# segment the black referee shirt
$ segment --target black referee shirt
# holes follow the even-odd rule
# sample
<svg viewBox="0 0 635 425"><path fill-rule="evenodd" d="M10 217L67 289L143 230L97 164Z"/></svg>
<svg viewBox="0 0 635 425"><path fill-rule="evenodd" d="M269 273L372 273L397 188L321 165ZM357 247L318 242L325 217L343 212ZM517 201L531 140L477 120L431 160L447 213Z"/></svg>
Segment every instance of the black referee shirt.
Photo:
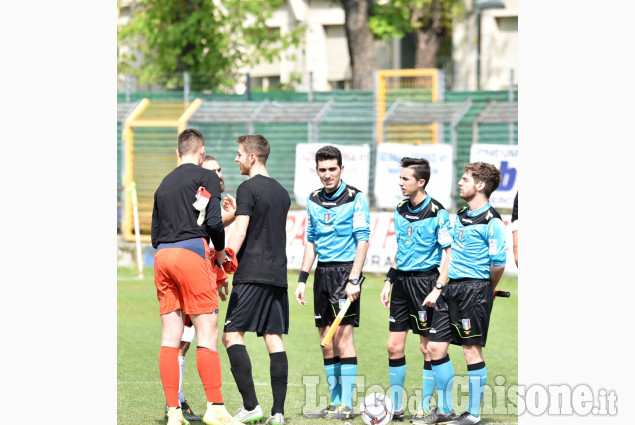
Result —
<svg viewBox="0 0 635 425"><path fill-rule="evenodd" d="M215 172L208 170L194 164L186 163L177 167L163 179L154 195L154 206L152 216L151 238L152 246L156 249L160 243L171 243L199 237L211 240L216 250L225 249L225 234L221 217L220 200L220 180ZM205 223L201 226L196 225L199 213L193 206L198 188L203 186L212 196L207 206Z"/></svg>

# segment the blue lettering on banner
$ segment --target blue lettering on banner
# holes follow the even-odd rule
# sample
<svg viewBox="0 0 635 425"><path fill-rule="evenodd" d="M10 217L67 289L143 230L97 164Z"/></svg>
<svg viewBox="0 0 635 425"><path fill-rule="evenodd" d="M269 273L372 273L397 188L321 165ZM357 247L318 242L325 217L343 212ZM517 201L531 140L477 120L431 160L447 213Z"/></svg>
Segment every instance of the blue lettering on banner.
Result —
<svg viewBox="0 0 635 425"><path fill-rule="evenodd" d="M390 152L382 152L381 155L381 161L393 161L400 162L402 157L398 154Z"/></svg>
<svg viewBox="0 0 635 425"><path fill-rule="evenodd" d="M502 191L507 191L511 190L514 186L515 181L517 173L517 169L510 167L508 161L501 161L500 167L501 175L501 183L498 189Z"/></svg>
<svg viewBox="0 0 635 425"><path fill-rule="evenodd" d="M518 149L506 149L492 148L478 147L475 152L476 156L481 156L486 155L495 158L518 158Z"/></svg>

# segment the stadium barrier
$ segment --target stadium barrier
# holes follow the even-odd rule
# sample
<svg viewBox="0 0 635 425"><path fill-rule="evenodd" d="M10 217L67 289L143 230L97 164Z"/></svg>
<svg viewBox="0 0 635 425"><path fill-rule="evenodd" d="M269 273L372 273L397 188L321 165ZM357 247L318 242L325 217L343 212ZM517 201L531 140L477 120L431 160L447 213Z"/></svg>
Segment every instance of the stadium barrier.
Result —
<svg viewBox="0 0 635 425"><path fill-rule="evenodd" d="M472 144L517 145L517 102L508 102L509 92L486 92L444 93L445 100L437 103L395 100L384 118L383 134L388 135L384 143L378 143L376 104L363 95L356 99L338 100L339 94L332 94L330 99L315 96L313 102L257 100L250 101L180 100L142 99L118 104L118 160L118 226L129 241L133 239L132 210L125 190L134 179L137 183L139 200L139 215L142 241L149 241L149 234L153 193L163 177L179 164L175 151L178 132L187 127L197 128L205 135L207 152L216 156L223 170L227 192L233 194L244 178L233 163L237 148L235 140L240 134L255 133L265 135L273 147L267 164L269 172L289 191L294 208L300 208L305 198L294 190L299 179L311 179L306 173L298 175L295 150L308 144L368 147L367 195L371 208L381 210L390 207L381 201L389 181L383 173L381 146L400 146L409 151L419 147L447 146L452 148L449 204L445 205L451 212L462 206L455 184L462 173L462 165L470 160ZM436 143L413 142L410 131L399 126L405 122L415 126L432 122L440 126ZM497 114L483 112L494 111L493 102L506 110ZM507 173L516 178L517 167Z"/></svg>

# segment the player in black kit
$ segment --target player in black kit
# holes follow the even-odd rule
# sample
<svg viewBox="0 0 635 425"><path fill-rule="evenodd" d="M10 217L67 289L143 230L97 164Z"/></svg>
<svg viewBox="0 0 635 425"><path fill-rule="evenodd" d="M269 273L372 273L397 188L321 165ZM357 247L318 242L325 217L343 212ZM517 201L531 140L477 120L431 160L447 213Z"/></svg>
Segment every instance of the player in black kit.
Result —
<svg viewBox="0 0 635 425"><path fill-rule="evenodd" d="M233 281L222 340L227 350L232 372L244 403L235 414L234 419L245 424L260 421L264 416L263 411L257 400L251 368L251 363L243 338L245 332L256 332L258 336L263 336L270 356L270 369L273 403L270 417L266 420L267 425L284 425L284 406L287 388L288 362L281 335L288 333L289 321L285 220L291 203L287 190L268 174L265 164L270 152L269 142L262 135L246 135L238 137L238 154L235 160L239 165L241 174L250 176L237 188L235 221L228 245L236 254L238 265Z"/></svg>

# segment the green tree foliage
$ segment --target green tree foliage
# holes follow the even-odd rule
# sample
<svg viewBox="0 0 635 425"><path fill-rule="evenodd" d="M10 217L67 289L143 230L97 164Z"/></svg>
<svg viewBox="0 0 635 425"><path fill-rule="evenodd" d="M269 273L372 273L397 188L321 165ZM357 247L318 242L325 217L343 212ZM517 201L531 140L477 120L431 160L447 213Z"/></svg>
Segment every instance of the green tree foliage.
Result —
<svg viewBox="0 0 635 425"><path fill-rule="evenodd" d="M412 36L415 47L415 67L420 68L437 67L436 60L443 37L451 35L453 17L459 17L463 14L462 0L390 0L375 2L368 25L374 36L388 40L392 38L402 38L408 35Z"/></svg>
<svg viewBox="0 0 635 425"><path fill-rule="evenodd" d="M181 87L183 71L188 71L196 83L195 91L205 89L227 92L238 80L240 68L259 64L262 60L269 62L276 60L285 49L298 44L304 32L304 27L297 27L283 35L279 29L267 27L266 20L271 17L273 12L283 4L284 0L141 0L133 5L130 22L118 30L118 72L135 74L141 82L161 84L169 88Z"/></svg>

